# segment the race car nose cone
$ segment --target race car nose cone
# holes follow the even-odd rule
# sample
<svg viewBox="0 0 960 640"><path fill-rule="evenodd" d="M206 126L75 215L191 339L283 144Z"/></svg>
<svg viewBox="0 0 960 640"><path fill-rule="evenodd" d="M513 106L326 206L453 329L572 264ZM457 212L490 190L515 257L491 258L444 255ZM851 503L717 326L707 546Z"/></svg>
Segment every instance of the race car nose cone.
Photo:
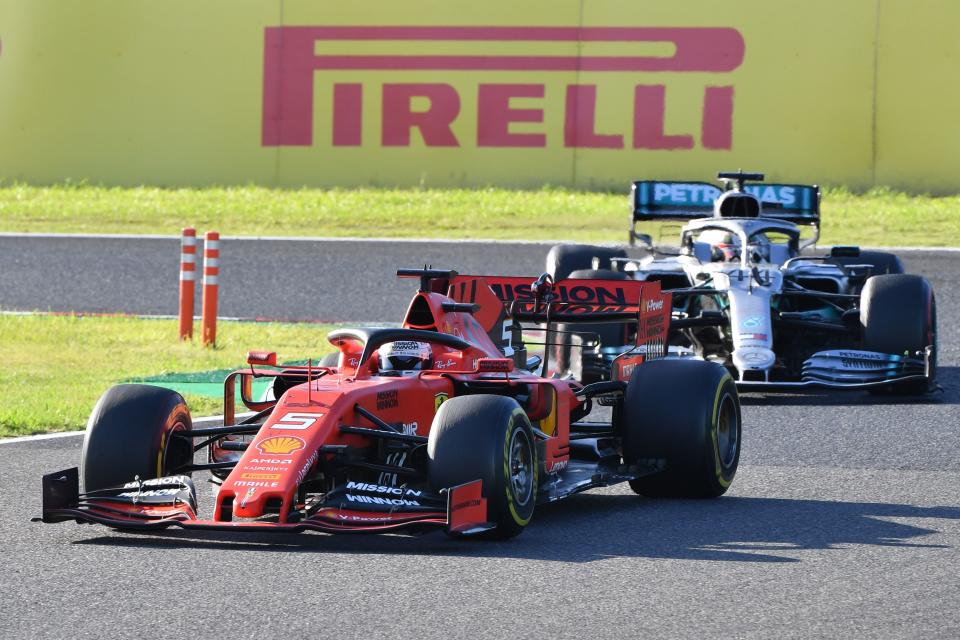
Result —
<svg viewBox="0 0 960 640"><path fill-rule="evenodd" d="M761 347L743 347L734 351L733 356L733 362L735 367L740 371L746 371L767 370L773 366L775 362L775 355L773 351L769 349Z"/></svg>

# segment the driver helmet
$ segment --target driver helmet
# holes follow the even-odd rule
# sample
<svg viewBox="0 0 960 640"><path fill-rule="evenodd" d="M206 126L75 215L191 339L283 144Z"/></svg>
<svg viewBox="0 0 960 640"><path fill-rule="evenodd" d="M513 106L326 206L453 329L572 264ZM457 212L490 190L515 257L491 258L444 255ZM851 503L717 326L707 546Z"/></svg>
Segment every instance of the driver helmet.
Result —
<svg viewBox="0 0 960 640"><path fill-rule="evenodd" d="M432 362L432 355L430 347L427 343L415 341L396 341L383 344L378 350L379 362L379 371L386 372L418 371L431 368Z"/></svg>
<svg viewBox="0 0 960 640"><path fill-rule="evenodd" d="M728 262L738 260L740 257L741 249L739 235L718 229L711 229L706 231L700 236L700 240L709 243L712 249L711 261Z"/></svg>

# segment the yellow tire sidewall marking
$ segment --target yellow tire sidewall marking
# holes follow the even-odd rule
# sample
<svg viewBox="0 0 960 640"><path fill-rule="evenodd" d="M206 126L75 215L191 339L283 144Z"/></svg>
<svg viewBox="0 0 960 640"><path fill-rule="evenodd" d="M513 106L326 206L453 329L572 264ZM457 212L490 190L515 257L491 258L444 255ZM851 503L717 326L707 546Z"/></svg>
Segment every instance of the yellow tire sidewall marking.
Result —
<svg viewBox="0 0 960 640"><path fill-rule="evenodd" d="M717 428L717 422L721 399L726 397L727 394L723 394L723 390L727 381L733 381L729 374L725 374L721 379L717 387L713 408L710 430L714 456L715 466L715 473L718 481L723 488L729 488L731 481L723 477L722 471L723 467L720 457Z"/></svg>
<svg viewBox="0 0 960 640"><path fill-rule="evenodd" d="M521 517L516 508L510 480L511 475L509 465L510 446L512 435L516 428L523 428L517 425L516 421L525 418L523 411L518 407L511 414L504 443L503 468L505 484L505 493L510 514L516 523L522 527L529 523L531 516ZM538 466L535 457L535 449L531 441L531 464L533 479L533 485L530 500L536 500L536 489L538 477Z"/></svg>

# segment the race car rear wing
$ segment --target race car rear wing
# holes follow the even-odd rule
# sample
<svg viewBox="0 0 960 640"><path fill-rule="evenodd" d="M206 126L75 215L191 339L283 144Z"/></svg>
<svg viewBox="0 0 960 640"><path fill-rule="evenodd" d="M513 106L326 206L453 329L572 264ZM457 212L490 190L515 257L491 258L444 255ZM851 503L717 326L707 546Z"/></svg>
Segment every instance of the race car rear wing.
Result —
<svg viewBox="0 0 960 640"><path fill-rule="evenodd" d="M636 326L636 345L644 346L647 359L665 356L673 294L661 291L659 281L645 282L629 280L598 280L566 279L554 282L545 274L538 279L527 277L458 275L449 279L447 295L458 302L475 303L479 309L474 315L490 336L509 338L509 343L498 345L515 351L523 348L519 322L553 325L557 323L571 324L584 323L627 323Z"/></svg>
<svg viewBox="0 0 960 640"><path fill-rule="evenodd" d="M630 244L634 245L637 238L636 223L660 220L689 220L712 216L714 202L724 191L710 183L677 181L637 181L632 184L631 197L633 214L630 232ZM815 185L777 184L748 184L743 187L744 191L754 195L761 201L763 209L762 216L815 227L818 235L820 216L820 187Z"/></svg>
<svg viewBox="0 0 960 640"><path fill-rule="evenodd" d="M539 277L485 276L459 274L454 270L418 269L398 269L397 276L420 279L420 291L444 295L455 302L442 305L444 314L468 313L501 352L508 357L513 357L518 368L525 367L526 359L521 332L521 323L547 324L606 323L625 323L636 326L636 345L644 347L647 359L665 356L672 306L672 294L661 290L660 283L655 281L566 279L554 282L548 273ZM451 330L445 321L439 323L434 319L440 331Z"/></svg>

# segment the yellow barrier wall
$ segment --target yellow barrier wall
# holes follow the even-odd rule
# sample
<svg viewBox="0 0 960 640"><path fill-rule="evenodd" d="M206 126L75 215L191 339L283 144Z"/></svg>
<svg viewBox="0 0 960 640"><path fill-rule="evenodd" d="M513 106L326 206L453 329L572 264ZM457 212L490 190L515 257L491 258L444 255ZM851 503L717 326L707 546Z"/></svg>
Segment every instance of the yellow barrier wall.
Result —
<svg viewBox="0 0 960 640"><path fill-rule="evenodd" d="M844 184L860 189L879 184L930 192L960 192L960 130L953 121L960 105L960 84L954 81L960 6L955 0L797 0L664 3L632 0L489 0L483 3L378 0L321 4L311 0L224 0L148 2L144 0L0 0L0 178L40 183L80 180L109 184L209 185L253 183L282 186L555 184L622 189L633 178L709 179L718 169L764 170L771 180Z"/></svg>

